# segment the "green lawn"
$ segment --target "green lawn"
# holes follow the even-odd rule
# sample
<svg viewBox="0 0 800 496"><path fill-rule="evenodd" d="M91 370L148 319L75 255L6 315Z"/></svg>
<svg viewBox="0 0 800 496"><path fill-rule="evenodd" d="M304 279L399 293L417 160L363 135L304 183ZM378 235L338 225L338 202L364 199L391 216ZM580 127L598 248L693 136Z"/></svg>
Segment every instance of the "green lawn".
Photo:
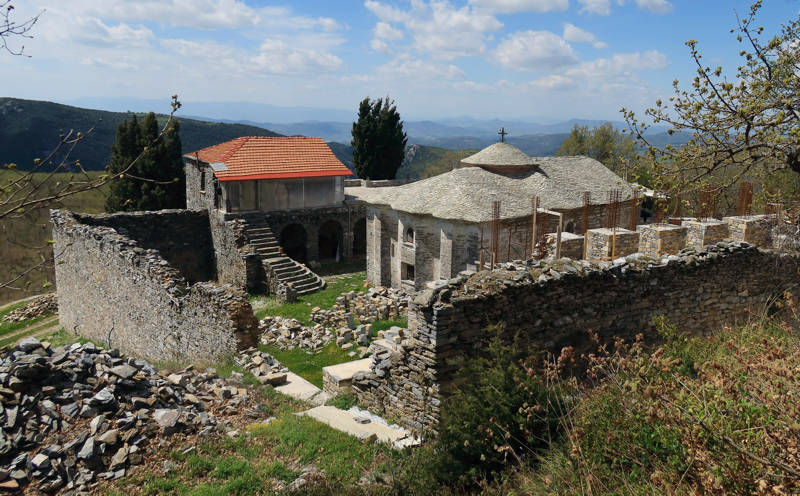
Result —
<svg viewBox="0 0 800 496"><path fill-rule="evenodd" d="M257 317L261 319L268 315L276 315L288 318L294 318L306 325L314 325L309 319L312 308L316 306L325 309L331 308L340 294L351 291L366 292L365 284L366 272L357 272L348 274L326 277L327 287L323 290L312 294L299 297L297 303L281 304L276 297L268 296L252 296L251 300Z"/></svg>
<svg viewBox="0 0 800 496"><path fill-rule="evenodd" d="M316 353L305 349L283 350L273 346L265 345L259 345L259 349L270 354L293 372L319 387L322 388L322 368L328 366L359 359L358 355L349 356L350 351L344 351L332 341Z"/></svg>
<svg viewBox="0 0 800 496"><path fill-rule="evenodd" d="M378 331L387 330L394 326L398 326L404 328L406 328L408 324L407 319L403 320L379 320L372 323L372 330L371 337L376 338L378 335Z"/></svg>

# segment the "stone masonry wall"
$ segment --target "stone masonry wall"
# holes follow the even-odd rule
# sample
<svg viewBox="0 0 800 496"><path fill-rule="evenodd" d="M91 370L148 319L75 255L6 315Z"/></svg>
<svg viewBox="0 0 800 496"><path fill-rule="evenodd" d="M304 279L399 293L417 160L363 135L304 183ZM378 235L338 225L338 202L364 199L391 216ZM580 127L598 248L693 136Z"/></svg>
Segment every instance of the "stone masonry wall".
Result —
<svg viewBox="0 0 800 496"><path fill-rule="evenodd" d="M74 214L76 221L89 226L103 226L112 228L122 235L136 240L141 248L157 250L164 259L181 273L189 282L208 281L216 278L215 257L209 227L209 219L207 213L201 210L162 210L157 212L140 212L88 215Z"/></svg>
<svg viewBox="0 0 800 496"><path fill-rule="evenodd" d="M108 347L153 361L189 360L195 362L215 361L239 349L257 345L257 323L245 293L231 286L204 282L192 284L157 251L143 247L136 241L105 225L82 223L89 217L56 210L51 212L53 230L60 323L66 330ZM140 214L160 229L172 224L170 215L159 212Z"/></svg>
<svg viewBox="0 0 800 496"><path fill-rule="evenodd" d="M647 257L657 258L665 254L674 254L679 252L687 245L687 234L688 228L669 224L648 224L638 226L637 229L640 235L638 251Z"/></svg>
<svg viewBox="0 0 800 496"><path fill-rule="evenodd" d="M615 336L629 338L643 332L648 340L659 339L652 318L662 315L685 331L699 333L712 332L725 323L743 323L763 307L770 297L798 283L798 257L762 251L745 243L732 242L711 246L704 252L686 251L680 256L670 255L653 262L635 255L622 262L592 264L586 261L529 262L512 270L484 271L455 278L433 290L420 291L409 306L408 345L399 351L376 356L369 372L355 375L353 389L361 404L401 419L408 426L417 430L435 427L440 415L441 397L464 360L481 351L488 325L504 323L509 338L519 330L526 346L532 353L557 352L563 347L574 346L578 355L594 346L587 337L587 330L595 331L605 343Z"/></svg>

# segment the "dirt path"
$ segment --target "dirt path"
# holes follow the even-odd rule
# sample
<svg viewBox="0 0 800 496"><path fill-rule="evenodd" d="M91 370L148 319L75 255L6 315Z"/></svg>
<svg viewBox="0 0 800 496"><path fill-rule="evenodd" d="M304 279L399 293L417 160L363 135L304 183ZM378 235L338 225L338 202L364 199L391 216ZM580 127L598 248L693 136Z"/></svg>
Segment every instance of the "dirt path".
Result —
<svg viewBox="0 0 800 496"><path fill-rule="evenodd" d="M29 325L0 336L0 342L14 344L23 339L31 335L38 337L54 332L60 327L58 321L57 315L53 315Z"/></svg>

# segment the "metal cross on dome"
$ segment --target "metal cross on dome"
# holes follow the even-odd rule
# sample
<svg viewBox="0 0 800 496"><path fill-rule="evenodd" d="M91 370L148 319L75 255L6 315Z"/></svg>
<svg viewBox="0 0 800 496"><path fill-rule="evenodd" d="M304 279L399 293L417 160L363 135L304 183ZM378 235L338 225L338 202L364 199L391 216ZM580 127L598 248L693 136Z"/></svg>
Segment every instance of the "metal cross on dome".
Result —
<svg viewBox="0 0 800 496"><path fill-rule="evenodd" d="M510 134L505 131L504 127L502 127L500 131L498 133L501 137L501 142L504 142L504 139L505 135Z"/></svg>

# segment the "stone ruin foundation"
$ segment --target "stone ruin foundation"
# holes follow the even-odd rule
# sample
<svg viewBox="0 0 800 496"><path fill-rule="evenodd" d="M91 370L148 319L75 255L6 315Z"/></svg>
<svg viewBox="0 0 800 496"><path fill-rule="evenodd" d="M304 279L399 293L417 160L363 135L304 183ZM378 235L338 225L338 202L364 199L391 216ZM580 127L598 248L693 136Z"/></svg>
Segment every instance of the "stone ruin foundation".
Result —
<svg viewBox="0 0 800 496"><path fill-rule="evenodd" d="M768 216L762 215L751 215L749 216L723 217L723 222L728 224L730 238L737 241L743 241L758 246L768 246L770 242L770 224Z"/></svg>
<svg viewBox="0 0 800 496"><path fill-rule="evenodd" d="M638 251L644 255L653 258L658 258L664 254L676 254L686 246L688 228L671 224L649 224L636 227L639 234L639 247Z"/></svg>
<svg viewBox="0 0 800 496"><path fill-rule="evenodd" d="M729 230L728 223L714 219L704 219L702 220L683 220L682 225L688 228L686 239L686 245L694 248L698 250L702 250L706 246L718 243L729 237Z"/></svg>
<svg viewBox="0 0 800 496"><path fill-rule="evenodd" d="M639 247L639 233L622 228L611 229L609 228L600 228L587 230L587 240L586 257L591 260L608 260L612 258L624 257L638 251Z"/></svg>
<svg viewBox="0 0 800 496"><path fill-rule="evenodd" d="M584 258L584 236L565 231L561 233L561 243L560 256L573 259L580 259ZM555 233L546 234L547 253L548 253L554 256L556 252L557 234Z"/></svg>
<svg viewBox="0 0 800 496"><path fill-rule="evenodd" d="M65 330L103 345L152 361L177 361L210 362L257 344L258 324L244 291L228 284L218 284L216 257L207 213L203 211L171 210L104 215L85 215L55 209L52 213L56 282L58 293L59 322Z"/></svg>

